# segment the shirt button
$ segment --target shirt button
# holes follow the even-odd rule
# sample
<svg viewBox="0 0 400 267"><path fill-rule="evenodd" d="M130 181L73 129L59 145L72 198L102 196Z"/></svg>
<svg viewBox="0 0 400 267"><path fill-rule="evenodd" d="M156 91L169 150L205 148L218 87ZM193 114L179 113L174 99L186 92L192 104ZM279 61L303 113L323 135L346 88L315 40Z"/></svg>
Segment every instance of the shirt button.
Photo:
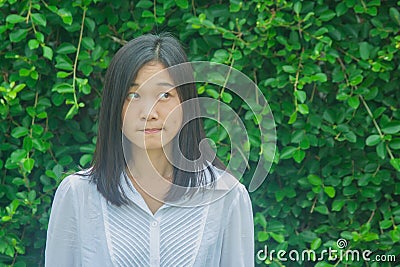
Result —
<svg viewBox="0 0 400 267"><path fill-rule="evenodd" d="M158 222L157 221L153 221L151 224L152 227L156 227L158 224Z"/></svg>

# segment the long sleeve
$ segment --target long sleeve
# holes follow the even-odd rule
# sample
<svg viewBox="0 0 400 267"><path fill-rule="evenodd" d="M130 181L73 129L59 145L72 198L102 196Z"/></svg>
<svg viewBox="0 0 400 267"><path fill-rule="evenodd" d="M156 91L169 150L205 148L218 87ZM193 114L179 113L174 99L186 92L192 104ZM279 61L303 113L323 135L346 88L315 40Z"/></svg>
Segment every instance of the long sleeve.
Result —
<svg viewBox="0 0 400 267"><path fill-rule="evenodd" d="M250 267L254 266L254 233L253 216L251 202L248 192L243 185L239 184L239 190L240 194L236 198L232 204L230 213L228 216L228 222L224 231L222 245L222 249L220 265L221 267L230 266L237 266Z"/></svg>
<svg viewBox="0 0 400 267"><path fill-rule="evenodd" d="M71 176L64 179L59 186L56 192L52 206L48 228L45 255L45 267L51 267L56 266L60 267L64 266L67 267L80 266L80 249L78 229L78 217L77 219L78 209L77 200L71 185Z"/></svg>

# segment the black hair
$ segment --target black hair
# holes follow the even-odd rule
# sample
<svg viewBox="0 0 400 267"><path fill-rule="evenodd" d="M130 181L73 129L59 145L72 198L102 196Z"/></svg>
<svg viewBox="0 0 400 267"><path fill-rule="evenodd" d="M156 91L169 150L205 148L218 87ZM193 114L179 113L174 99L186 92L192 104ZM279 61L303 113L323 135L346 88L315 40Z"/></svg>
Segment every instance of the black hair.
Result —
<svg viewBox="0 0 400 267"><path fill-rule="evenodd" d="M97 142L92 164L88 174L96 185L99 192L112 204L119 206L130 202L121 185L121 175L128 180L126 172L127 165L123 150L122 125L121 117L123 105L129 90L131 83L135 79L140 68L150 62L161 62L165 68L188 62L187 57L180 43L169 34L146 34L129 41L114 56L106 72L99 118ZM182 155L190 160L195 160L201 157L199 147L200 141L205 138L204 128L200 116L195 116L196 119L189 121L181 130L179 137L175 141ZM204 184L206 169L210 174L211 181L206 182L213 184L216 178L211 166L204 160L207 169L192 167L193 171L185 171L174 166L173 177L173 183L183 188L198 187ZM182 84L176 88L181 102L198 97L195 83ZM184 193L170 190L167 195L166 200L178 199ZM191 105L187 108L193 109L186 113L184 108L183 113L200 114L199 105ZM216 156L211 164L221 169L225 169L224 165ZM173 80L176 75L172 75Z"/></svg>

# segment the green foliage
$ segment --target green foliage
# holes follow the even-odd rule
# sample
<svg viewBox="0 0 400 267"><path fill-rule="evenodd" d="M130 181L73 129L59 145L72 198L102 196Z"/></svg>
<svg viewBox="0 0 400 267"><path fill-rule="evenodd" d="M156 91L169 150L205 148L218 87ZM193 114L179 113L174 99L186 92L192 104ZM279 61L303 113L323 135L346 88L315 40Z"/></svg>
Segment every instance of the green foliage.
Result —
<svg viewBox="0 0 400 267"><path fill-rule="evenodd" d="M92 0L70 1L9 0L0 2L0 58L1 62L0 93L0 167L1 171L0 198L0 265L30 266L43 265L45 237L52 197L58 184L67 174L90 164L96 140L96 124L104 73L113 54L128 40L147 32L170 31L184 43L191 60L209 60L229 65L243 72L256 82L269 102L277 125L278 148L268 180L251 195L254 204L256 251L268 244L268 250L313 249L319 252L335 245L337 238L345 238L349 244L347 248L373 251L373 255L384 254L400 255L400 212L399 199L400 143L399 76L400 21L399 4L376 0L305 1L204 1L170 0L152 1ZM257 127L259 117L247 112L247 106L228 91L203 85L199 90L200 94L220 99L234 108L243 119L250 136L243 150L250 151L250 170L242 180L246 184L261 150ZM229 138L214 122L206 121L207 134L219 145L218 154L226 163L231 158L224 145L230 143ZM355 266L390 266L391 263L341 262L324 260L317 266L332 266L337 263ZM256 260L261 265L280 266L285 263L274 258L273 262ZM293 263L289 266L305 266L305 262ZM264 158L273 158L265 152Z"/></svg>

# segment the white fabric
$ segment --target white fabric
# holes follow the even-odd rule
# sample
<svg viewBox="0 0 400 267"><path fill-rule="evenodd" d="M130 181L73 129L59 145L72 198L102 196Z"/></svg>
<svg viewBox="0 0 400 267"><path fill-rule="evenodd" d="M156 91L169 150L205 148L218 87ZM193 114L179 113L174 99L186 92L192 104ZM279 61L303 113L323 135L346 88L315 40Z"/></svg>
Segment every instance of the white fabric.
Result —
<svg viewBox="0 0 400 267"><path fill-rule="evenodd" d="M248 193L243 185L239 183L235 183L234 187L221 197L211 203L194 207L181 207L165 204L154 214L149 209L141 195L136 191L129 180L129 184L121 177L124 190L133 203L119 207L109 204L102 195L98 192L95 184L89 183L89 178L77 175L72 175L65 178L57 189L52 208L47 234L47 239L45 255L45 266L69 267L76 266L198 266L242 266L249 267L254 266L254 256L253 217L251 203ZM221 186L216 189L220 193L224 191Z"/></svg>

